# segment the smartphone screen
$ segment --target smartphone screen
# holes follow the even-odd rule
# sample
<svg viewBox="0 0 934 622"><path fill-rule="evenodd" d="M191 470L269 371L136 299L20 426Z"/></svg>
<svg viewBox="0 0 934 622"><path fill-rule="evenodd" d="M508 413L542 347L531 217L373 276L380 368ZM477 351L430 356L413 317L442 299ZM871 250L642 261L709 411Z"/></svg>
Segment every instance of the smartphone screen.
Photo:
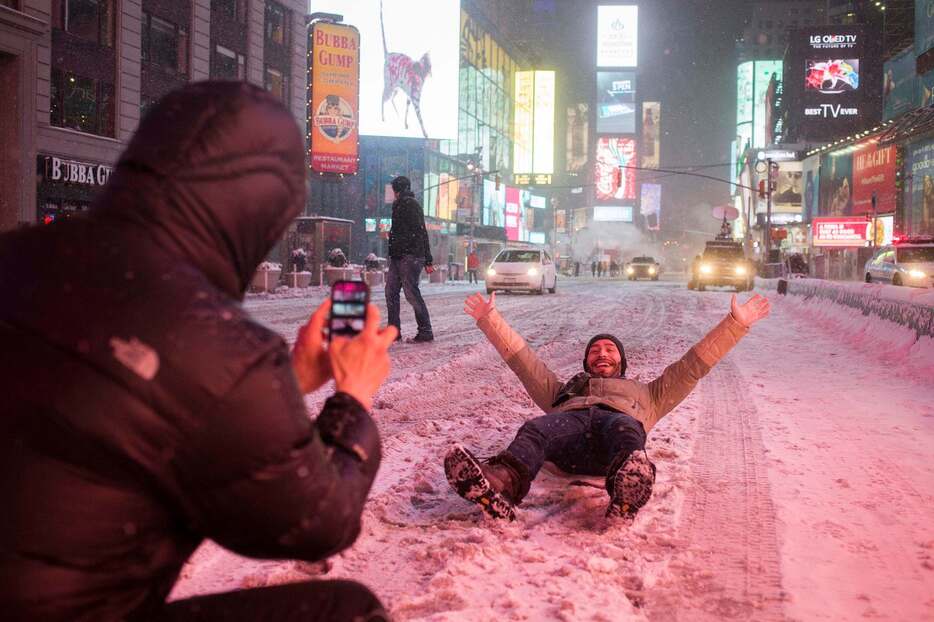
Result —
<svg viewBox="0 0 934 622"><path fill-rule="evenodd" d="M335 336L341 336L352 337L362 331L365 323L366 310L369 299L369 289L365 282L359 281L338 281L333 284L331 296L332 301L328 329L328 336L329 340Z"/></svg>

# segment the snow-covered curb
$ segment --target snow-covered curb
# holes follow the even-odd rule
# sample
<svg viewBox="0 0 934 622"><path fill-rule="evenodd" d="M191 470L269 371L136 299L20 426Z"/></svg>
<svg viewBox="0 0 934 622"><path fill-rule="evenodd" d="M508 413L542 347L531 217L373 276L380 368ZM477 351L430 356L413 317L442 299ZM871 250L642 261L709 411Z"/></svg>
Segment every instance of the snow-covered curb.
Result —
<svg viewBox="0 0 934 622"><path fill-rule="evenodd" d="M813 279L793 279L788 281L787 296L780 298L780 303L787 306L794 312L805 316L843 340L870 352L891 363L905 364L923 374L934 373L934 290L899 287L878 284L844 283ZM756 286L760 289L777 290L778 279L757 279Z"/></svg>

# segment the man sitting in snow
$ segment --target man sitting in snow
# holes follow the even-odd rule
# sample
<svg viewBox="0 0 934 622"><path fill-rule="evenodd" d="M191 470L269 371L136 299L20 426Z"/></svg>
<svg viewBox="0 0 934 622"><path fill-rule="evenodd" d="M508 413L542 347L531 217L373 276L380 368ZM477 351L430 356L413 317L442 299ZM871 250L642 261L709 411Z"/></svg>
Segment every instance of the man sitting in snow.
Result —
<svg viewBox="0 0 934 622"><path fill-rule="evenodd" d="M464 447L456 444L445 457L444 466L448 481L459 495L478 504L490 517L515 519L515 508L528 492L531 484L546 459L567 473L604 476L610 500L606 516L633 516L649 499L655 479L655 466L648 459L645 449L646 435L659 420L677 406L693 389L697 383L746 333L753 324L769 314L769 301L757 294L741 306L733 295L730 314L678 361L668 366L660 377L647 384L625 378L626 360L622 343L611 334L598 334L591 338L584 351L583 371L563 384L495 309L495 293L487 300L477 293L465 301L465 309L518 377L535 403L548 414L525 422L508 448L483 463Z"/></svg>

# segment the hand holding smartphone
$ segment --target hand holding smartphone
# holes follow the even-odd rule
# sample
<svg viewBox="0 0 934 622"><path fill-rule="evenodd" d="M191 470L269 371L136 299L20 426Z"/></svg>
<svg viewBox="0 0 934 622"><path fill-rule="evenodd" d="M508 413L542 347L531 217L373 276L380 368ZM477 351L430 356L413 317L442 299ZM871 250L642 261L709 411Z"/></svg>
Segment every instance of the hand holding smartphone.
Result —
<svg viewBox="0 0 934 622"><path fill-rule="evenodd" d="M352 338L363 331L366 321L367 306L369 302L369 288L365 282L340 280L332 285L330 313L328 323L328 342L332 341L335 336Z"/></svg>

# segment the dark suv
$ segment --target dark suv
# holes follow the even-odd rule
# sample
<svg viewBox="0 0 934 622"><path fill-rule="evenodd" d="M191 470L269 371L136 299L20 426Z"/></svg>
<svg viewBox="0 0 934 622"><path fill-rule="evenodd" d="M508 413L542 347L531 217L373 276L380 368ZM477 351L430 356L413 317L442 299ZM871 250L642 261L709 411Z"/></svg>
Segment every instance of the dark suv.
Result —
<svg viewBox="0 0 934 622"><path fill-rule="evenodd" d="M745 257L742 244L738 242L718 240L707 242L700 262L693 277L696 288L700 291L704 291L707 286L723 286L734 287L737 292L749 290L753 288L754 271L752 265Z"/></svg>

